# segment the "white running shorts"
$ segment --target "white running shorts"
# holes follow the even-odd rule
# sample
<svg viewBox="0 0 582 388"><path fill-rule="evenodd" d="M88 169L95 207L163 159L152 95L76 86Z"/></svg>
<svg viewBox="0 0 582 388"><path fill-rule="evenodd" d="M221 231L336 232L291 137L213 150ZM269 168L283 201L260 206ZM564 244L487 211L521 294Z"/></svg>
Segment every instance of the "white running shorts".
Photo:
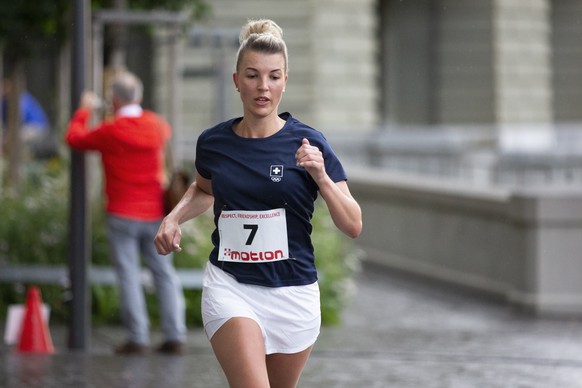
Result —
<svg viewBox="0 0 582 388"><path fill-rule="evenodd" d="M259 325L263 334L266 354L280 353L291 354L300 352L314 344L320 332L321 318L319 286L317 282L303 286L267 287L245 284L237 282L234 277L209 262L206 267L203 278L202 309L203 323L207 337L211 339L221 326L233 317L244 317L252 319Z"/></svg>

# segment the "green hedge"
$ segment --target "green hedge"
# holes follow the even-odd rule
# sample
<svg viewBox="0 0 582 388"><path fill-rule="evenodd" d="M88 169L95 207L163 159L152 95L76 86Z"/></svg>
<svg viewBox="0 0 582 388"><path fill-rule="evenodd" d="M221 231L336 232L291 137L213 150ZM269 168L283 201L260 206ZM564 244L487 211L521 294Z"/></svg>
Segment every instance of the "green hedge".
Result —
<svg viewBox="0 0 582 388"><path fill-rule="evenodd" d="M34 164L27 166L23 187L19 194L3 189L0 195L0 264L67 264L68 250L68 200L69 196L68 165L60 159ZM359 258L350 239L341 234L333 225L323 201L318 201L313 221L314 227L313 238L320 275L320 284L322 299L322 316L324 324L338 324L341 319L341 311L353 288L352 275L358 270ZM176 268L203 268L211 248L210 234L213 228L213 222L210 213L183 224L182 252L173 255ZM119 309L117 287L101 285L91 285L91 294L93 323L119 324ZM97 265L109 265L102 200L98 197L91 206L91 246L92 262ZM71 293L67 288L57 285L41 285L42 299L51 306L51 319L62 322L68 321L69 314L68 301ZM4 318L9 304L25 302L27 283L0 284L0 316ZM201 325L200 308L200 290L185 290L188 326ZM154 290L145 290L152 324L156 325L159 320Z"/></svg>

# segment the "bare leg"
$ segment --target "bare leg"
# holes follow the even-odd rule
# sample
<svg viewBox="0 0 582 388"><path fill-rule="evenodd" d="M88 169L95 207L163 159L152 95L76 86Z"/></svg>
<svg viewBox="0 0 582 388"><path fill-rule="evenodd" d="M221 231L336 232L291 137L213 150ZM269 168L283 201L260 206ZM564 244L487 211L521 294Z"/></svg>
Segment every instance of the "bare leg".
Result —
<svg viewBox="0 0 582 388"><path fill-rule="evenodd" d="M313 348L313 345L301 352L292 354L283 354L279 353L273 354L267 356L267 368L271 388L294 388L296 387L302 372L305 365Z"/></svg>
<svg viewBox="0 0 582 388"><path fill-rule="evenodd" d="M214 335L210 341L215 354L225 374L231 388L246 388L250 387L257 388L269 388L269 380L265 360L264 342L261 330L257 323L250 318L236 317L228 320Z"/></svg>

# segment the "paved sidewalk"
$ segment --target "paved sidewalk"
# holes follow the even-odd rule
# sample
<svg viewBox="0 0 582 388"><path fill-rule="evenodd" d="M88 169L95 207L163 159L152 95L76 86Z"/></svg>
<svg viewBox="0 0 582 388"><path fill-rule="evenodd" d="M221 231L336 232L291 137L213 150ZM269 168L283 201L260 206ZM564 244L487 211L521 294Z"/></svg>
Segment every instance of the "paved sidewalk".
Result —
<svg viewBox="0 0 582 388"><path fill-rule="evenodd" d="M335 388L385 387L404 388L582 388L582 319L538 319L498 303L464 295L459 291L448 290L402 279L393 275L367 269L357 277L357 293L345 312L343 325L336 327L325 327L300 381L300 387ZM189 334L187 354L181 357L154 355L139 357L113 356L110 348L122 339L123 331L117 327L93 327L91 350L87 352L70 352L64 346L67 331L59 326L50 330L58 353L51 356L18 355L4 345L0 346L0 388L42 387L77 388L82 387L131 388L154 387L174 388L181 387L226 387L226 381L212 353L202 329L192 329ZM154 342L160 338L154 333Z"/></svg>

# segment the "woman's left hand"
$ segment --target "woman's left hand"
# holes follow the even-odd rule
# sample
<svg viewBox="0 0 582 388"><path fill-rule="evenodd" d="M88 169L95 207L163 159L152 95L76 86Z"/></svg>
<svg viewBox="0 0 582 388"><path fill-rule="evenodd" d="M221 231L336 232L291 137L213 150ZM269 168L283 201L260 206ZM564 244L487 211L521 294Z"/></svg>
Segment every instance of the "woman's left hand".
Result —
<svg viewBox="0 0 582 388"><path fill-rule="evenodd" d="M362 221L361 210L358 204L352 196L347 185L346 181L333 182L327 174L322 152L316 146L311 146L308 140L304 138L301 145L297 151L295 156L298 166L304 167L314 180L318 187L319 191L327 204L328 209L336 226L344 233L353 238L357 237L361 233L362 227Z"/></svg>
<svg viewBox="0 0 582 388"><path fill-rule="evenodd" d="M308 139L304 138L301 145L297 151L295 156L298 166L304 167L316 182L322 179L326 176L325 166L322 152L317 147L310 145Z"/></svg>

